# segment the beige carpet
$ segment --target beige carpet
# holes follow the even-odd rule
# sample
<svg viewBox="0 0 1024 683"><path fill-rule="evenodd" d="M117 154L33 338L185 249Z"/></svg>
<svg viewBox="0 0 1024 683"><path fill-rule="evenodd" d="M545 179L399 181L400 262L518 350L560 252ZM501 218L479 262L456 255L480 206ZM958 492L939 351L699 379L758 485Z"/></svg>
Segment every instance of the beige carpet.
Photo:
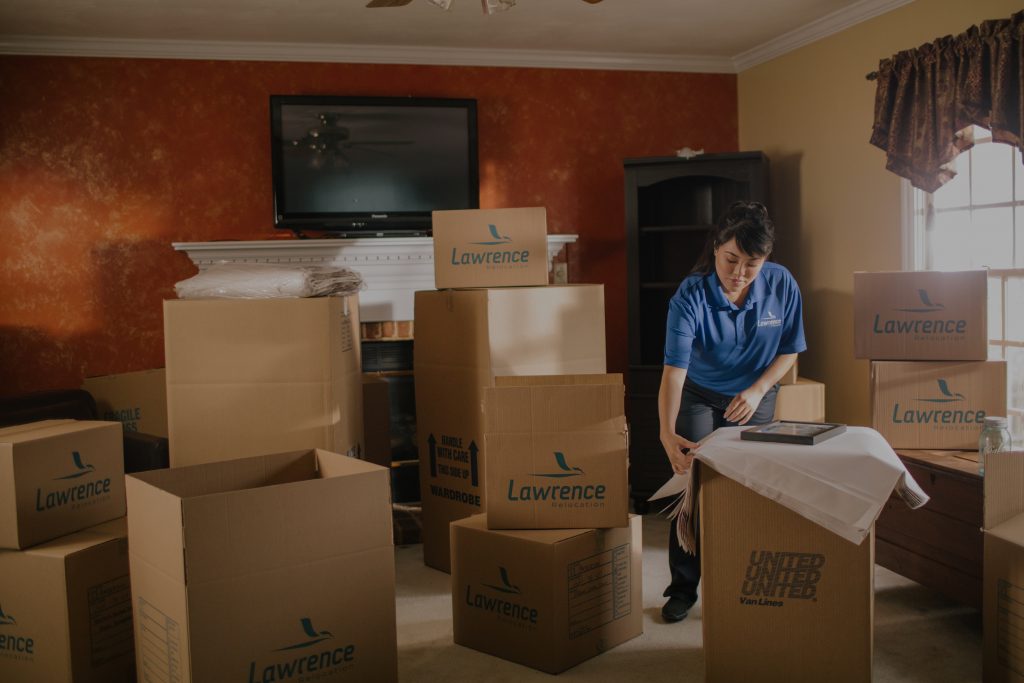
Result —
<svg viewBox="0 0 1024 683"><path fill-rule="evenodd" d="M981 613L950 602L928 590L881 567L876 567L876 594L874 682L967 683L981 680ZM421 545L396 547L399 673L402 683L449 681L551 681L550 675L454 644L452 638L451 601L449 575L423 566ZM701 607L699 602L684 622L666 625L660 619L661 593L667 582L667 521L652 514L644 517L644 634L559 675L560 679L582 681L640 681L644 683L698 681L703 679L703 656L701 646Z"/></svg>

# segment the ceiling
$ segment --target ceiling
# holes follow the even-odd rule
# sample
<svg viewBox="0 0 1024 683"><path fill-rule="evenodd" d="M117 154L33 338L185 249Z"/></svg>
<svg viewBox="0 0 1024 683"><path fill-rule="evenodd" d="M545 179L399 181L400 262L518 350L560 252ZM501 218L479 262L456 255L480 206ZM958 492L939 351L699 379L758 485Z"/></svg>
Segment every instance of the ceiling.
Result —
<svg viewBox="0 0 1024 683"><path fill-rule="evenodd" d="M485 16L479 0L453 0L450 11L441 10L426 0L415 0L406 7L367 9L364 0L1 0L0 11L0 54L67 54L120 56L548 66L726 72L736 72L905 4L912 0L605 0L595 6L579 0L519 0L511 10Z"/></svg>

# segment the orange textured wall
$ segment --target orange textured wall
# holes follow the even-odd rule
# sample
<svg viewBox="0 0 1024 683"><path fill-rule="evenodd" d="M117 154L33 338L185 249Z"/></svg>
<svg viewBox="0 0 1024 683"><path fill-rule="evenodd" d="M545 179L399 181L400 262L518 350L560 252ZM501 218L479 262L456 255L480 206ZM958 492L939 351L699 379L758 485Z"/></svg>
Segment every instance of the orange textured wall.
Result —
<svg viewBox="0 0 1024 683"><path fill-rule="evenodd" d="M737 149L736 77L732 75L579 70L29 57L0 57L0 352L0 394L79 386L83 377L163 366L162 300L173 296L173 284L195 273L187 257L172 250L170 242L285 238L272 230L268 96L272 94L343 94L477 98L482 208L546 205L550 232L580 234L569 253L571 282L602 282L606 287L609 368L621 372L626 365L623 158L670 155L684 145L712 152Z"/></svg>

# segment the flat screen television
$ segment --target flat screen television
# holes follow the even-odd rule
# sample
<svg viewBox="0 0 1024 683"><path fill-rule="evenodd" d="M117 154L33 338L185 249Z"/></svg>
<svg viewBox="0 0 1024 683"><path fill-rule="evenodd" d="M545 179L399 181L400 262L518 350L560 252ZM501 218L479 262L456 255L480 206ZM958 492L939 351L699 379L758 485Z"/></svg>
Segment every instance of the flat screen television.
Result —
<svg viewBox="0 0 1024 683"><path fill-rule="evenodd" d="M432 210L479 208L476 100L337 96L274 96L270 100L275 228L292 230L301 235L306 231L327 231L347 236L376 236L406 234L430 234Z"/></svg>

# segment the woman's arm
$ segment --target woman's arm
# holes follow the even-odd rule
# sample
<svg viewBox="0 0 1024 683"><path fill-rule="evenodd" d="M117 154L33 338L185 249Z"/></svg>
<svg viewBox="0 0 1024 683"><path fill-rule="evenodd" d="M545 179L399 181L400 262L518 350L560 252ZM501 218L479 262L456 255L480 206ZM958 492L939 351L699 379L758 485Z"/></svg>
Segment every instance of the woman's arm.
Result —
<svg viewBox="0 0 1024 683"><path fill-rule="evenodd" d="M730 403L724 414L725 419L738 424L746 424L754 414L763 397L791 368L795 362L798 354L779 354L765 370L755 383L745 390L736 395Z"/></svg>
<svg viewBox="0 0 1024 683"><path fill-rule="evenodd" d="M659 390L658 406L661 442L674 472L682 474L688 470L693 457L683 450L696 448L697 444L681 436L676 433L676 422L680 408L682 391L687 370L665 364Z"/></svg>

